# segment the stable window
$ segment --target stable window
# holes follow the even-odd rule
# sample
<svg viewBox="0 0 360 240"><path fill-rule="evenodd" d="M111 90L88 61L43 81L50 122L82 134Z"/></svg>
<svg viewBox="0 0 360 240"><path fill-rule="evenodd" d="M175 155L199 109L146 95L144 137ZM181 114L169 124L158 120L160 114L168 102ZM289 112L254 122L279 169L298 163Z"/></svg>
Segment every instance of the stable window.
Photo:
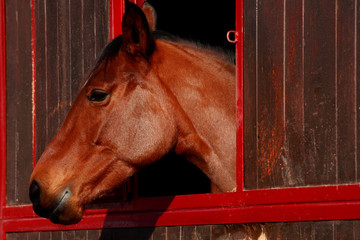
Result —
<svg viewBox="0 0 360 240"><path fill-rule="evenodd" d="M235 29L235 1L229 1L220 5L214 4L208 4L205 6L202 2L184 1L180 2L168 1L151 0L147 2L154 7L157 17L157 22L156 29L171 34L176 37L183 39L215 49L217 48L235 59L235 44L228 42L225 36L229 30ZM120 192L126 192L127 198L142 197L171 196L177 195L207 193L210 193L210 182L207 176L203 173L194 165L186 161L185 156L180 156L170 152L160 160L143 169L127 184L126 189L120 189ZM212 18L215 14L219 18Z"/></svg>
<svg viewBox="0 0 360 240"><path fill-rule="evenodd" d="M177 225L321 220L344 219L358 219L360 210L359 180L359 86L357 76L358 33L357 28L357 5L337 0L325 5L317 1L270 1L236 0L236 24L237 102L237 192L229 193L141 197L129 202L98 202L86 211L84 218L78 225L60 228L64 230L86 228L160 226ZM58 6L53 0L45 4L33 1L18 12L14 1L5 1L0 1L2 14L1 38L1 145L1 229L5 232L48 230L59 230L58 226L34 215L27 199L28 177L37 158L56 129L48 126L59 126L77 92L79 80L87 70L86 68L107 41L109 34L112 38L121 31L119 20L123 11L123 1L111 0L110 2L89 5L76 1L79 6L65 5L62 11L57 12ZM60 34L64 31L62 22L69 18L69 13L72 17L71 34ZM56 42L56 49L38 47L31 39L48 44ZM45 56L58 56L60 53L74 61L64 62ZM7 26L5 39L5 25L16 21L18 27L26 26L20 35L18 28ZM54 101L53 105L40 106L45 98ZM45 76L49 80L46 86L40 85L39 79ZM44 35L57 26L57 36ZM84 32L77 41L73 38L82 27ZM80 9L91 8L88 18ZM125 196L134 186L130 184L121 196ZM45 61L46 69L37 68L42 64L30 64ZM52 95L52 89L59 91L59 95ZM37 126L46 126L44 132ZM67 78L70 82L58 82ZM68 64L72 65L70 69L64 68ZM34 161L28 161L32 154Z"/></svg>

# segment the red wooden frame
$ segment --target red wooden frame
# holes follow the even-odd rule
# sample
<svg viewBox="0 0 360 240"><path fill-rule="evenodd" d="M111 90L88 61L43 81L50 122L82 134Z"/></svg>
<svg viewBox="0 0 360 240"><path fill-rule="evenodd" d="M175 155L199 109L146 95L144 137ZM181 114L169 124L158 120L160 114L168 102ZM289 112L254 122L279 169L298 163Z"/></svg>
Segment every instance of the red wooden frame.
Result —
<svg viewBox="0 0 360 240"><path fill-rule="evenodd" d="M125 11L124 1L114 0L109 0L110 24L110 31L109 35L110 39L112 39L121 34L122 30L121 22L122 18L122 16Z"/></svg>
<svg viewBox="0 0 360 240"><path fill-rule="evenodd" d="M0 170L0 238L5 240L5 232L12 232L56 230L86 229L94 229L116 227L135 227L181 225L239 223L262 222L323 220L346 219L358 219L360 215L360 185L348 185L294 188L253 190L249 191L244 190L243 179L243 82L242 76L243 72L243 9L242 0L236 0L236 11L237 15L236 28L239 37L237 45L237 120L237 170L238 174L237 181L238 191L234 193L188 195L171 197L144 198L128 203L123 203L101 206L97 209L87 209L83 219L79 224L68 226L56 225L45 219L34 214L30 205L18 206L6 206L6 99L5 24L4 0L0 0L0 134L1 153ZM123 0L110 0L110 39L121 32L121 16L124 10ZM36 77L33 73L33 82ZM34 5L32 0L32 9Z"/></svg>
<svg viewBox="0 0 360 240"><path fill-rule="evenodd" d="M5 11L4 0L0 0L0 238L5 240L5 231L3 225L3 221L4 217L3 210L6 205L6 73L5 68L6 70L5 47Z"/></svg>
<svg viewBox="0 0 360 240"><path fill-rule="evenodd" d="M121 34L122 30L121 19L122 21L122 15L124 14L125 10L124 1L122 0L109 0L110 24L110 32L109 36L111 40L112 39ZM133 2L139 5L140 7L144 2L146 0L131 0L131 2Z"/></svg>

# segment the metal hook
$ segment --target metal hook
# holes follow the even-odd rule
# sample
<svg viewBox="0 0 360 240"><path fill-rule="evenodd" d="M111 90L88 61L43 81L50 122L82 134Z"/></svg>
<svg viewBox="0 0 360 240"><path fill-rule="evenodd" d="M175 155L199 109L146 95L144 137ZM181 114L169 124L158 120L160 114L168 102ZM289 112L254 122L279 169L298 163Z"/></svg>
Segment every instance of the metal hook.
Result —
<svg viewBox="0 0 360 240"><path fill-rule="evenodd" d="M227 40L231 43L237 43L239 39L239 35L237 31L231 30L232 31L228 31L227 34ZM231 39L230 36L232 34L234 34L234 39Z"/></svg>

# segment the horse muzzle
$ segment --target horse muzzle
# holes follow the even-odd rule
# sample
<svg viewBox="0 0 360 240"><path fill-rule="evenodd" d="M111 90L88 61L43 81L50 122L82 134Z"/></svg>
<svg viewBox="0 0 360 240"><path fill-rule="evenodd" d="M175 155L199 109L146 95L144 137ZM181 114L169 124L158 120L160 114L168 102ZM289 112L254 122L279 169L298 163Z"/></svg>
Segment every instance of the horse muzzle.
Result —
<svg viewBox="0 0 360 240"><path fill-rule="evenodd" d="M75 210L72 206L71 200L72 196L72 192L67 188L61 192L58 196L52 200L46 199L46 195L38 182L35 179L31 184L29 190L29 196L32 203L34 212L41 217L48 218L51 222L61 224L73 224L79 222L81 219L83 210L81 209Z"/></svg>

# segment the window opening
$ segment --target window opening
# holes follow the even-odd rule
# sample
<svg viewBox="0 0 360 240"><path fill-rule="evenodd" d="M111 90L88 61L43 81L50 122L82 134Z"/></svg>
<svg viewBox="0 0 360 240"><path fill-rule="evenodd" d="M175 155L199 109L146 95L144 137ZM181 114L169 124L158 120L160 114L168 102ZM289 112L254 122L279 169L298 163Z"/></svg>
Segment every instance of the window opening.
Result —
<svg viewBox="0 0 360 240"><path fill-rule="evenodd" d="M185 40L188 40L212 48L223 51L235 61L235 44L227 42L226 34L230 30L235 29L235 1L228 1L221 4L205 4L188 0L179 2L169 1L149 0L148 3L155 9L157 16L156 30L162 31ZM173 151L169 153L156 162L141 170L123 187L118 188L111 196L115 199L122 195L119 199L129 200L134 197L145 197L168 196L190 194L211 193L211 183L207 176L199 169L194 165L188 162L184 156L176 155Z"/></svg>

